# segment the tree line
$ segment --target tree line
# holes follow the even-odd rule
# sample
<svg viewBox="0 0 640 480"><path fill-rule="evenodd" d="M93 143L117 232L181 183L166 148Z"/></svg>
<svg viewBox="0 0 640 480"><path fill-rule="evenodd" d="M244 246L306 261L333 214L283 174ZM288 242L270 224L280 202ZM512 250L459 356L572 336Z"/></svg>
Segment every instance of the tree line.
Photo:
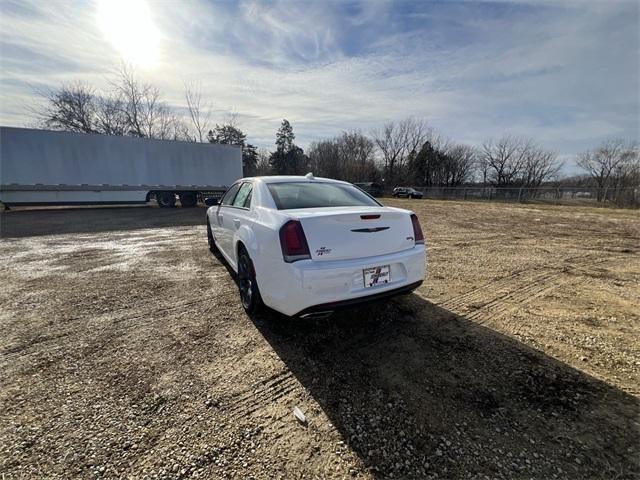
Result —
<svg viewBox="0 0 640 480"><path fill-rule="evenodd" d="M164 101L161 92L151 84L139 81L131 70L124 67L108 81L109 89L105 92L99 92L89 84L78 82L40 93L45 101L41 107L31 109L40 127L78 132L237 145L242 148L244 175L299 175L312 171L315 175L355 182L375 182L391 188L399 185L418 187L453 187L478 183L494 187L536 188L559 179L562 165L555 153L539 145L531 138L508 135L485 141L479 147L456 142L437 133L425 120L412 117L399 121L391 121L367 135L358 130L344 131L332 138L319 140L310 144L306 152L295 143L295 133L289 121L284 119L275 135L274 150L259 149L247 141L247 134L240 128L236 115L229 115L220 123L212 124L211 105L203 101L199 86L185 85L186 114L181 115ZM578 155L576 163L585 173L572 179L576 183L598 187L598 199L607 199L607 191L640 186L640 156L637 144L620 140L608 140L601 145Z"/></svg>

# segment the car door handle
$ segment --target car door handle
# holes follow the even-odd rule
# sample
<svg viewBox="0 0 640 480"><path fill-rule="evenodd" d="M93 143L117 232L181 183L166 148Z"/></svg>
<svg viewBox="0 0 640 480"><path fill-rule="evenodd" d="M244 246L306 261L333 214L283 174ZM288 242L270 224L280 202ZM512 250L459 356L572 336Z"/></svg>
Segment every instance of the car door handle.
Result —
<svg viewBox="0 0 640 480"><path fill-rule="evenodd" d="M240 219L236 218L235 219L234 217L233 222L236 228L238 228L240 225Z"/></svg>

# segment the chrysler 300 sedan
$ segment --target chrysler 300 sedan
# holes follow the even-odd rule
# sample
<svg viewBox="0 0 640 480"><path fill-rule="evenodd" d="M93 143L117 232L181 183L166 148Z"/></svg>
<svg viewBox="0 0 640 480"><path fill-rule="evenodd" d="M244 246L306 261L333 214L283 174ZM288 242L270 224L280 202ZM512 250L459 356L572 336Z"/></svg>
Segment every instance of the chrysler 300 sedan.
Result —
<svg viewBox="0 0 640 480"><path fill-rule="evenodd" d="M220 200L207 199L207 232L210 251L221 254L236 273L243 307L250 314L265 305L288 316L323 317L340 308L412 291L423 282L426 267L424 238L417 216L412 211L384 206L362 190L346 182L308 176L277 176L245 178L232 185Z"/></svg>

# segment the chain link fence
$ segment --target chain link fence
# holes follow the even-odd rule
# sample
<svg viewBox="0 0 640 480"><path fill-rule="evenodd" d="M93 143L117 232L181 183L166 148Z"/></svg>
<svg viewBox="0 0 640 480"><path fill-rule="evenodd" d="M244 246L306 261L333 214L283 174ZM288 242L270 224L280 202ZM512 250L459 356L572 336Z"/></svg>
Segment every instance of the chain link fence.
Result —
<svg viewBox="0 0 640 480"><path fill-rule="evenodd" d="M593 187L561 187L515 188L502 188L487 186L473 187L435 187L415 188L424 194L424 198L435 199L503 201L512 202L535 202L557 204L567 204L601 206L611 206L627 208L640 208L640 187L616 189L615 188L601 189ZM386 192L386 196L391 196L393 192Z"/></svg>

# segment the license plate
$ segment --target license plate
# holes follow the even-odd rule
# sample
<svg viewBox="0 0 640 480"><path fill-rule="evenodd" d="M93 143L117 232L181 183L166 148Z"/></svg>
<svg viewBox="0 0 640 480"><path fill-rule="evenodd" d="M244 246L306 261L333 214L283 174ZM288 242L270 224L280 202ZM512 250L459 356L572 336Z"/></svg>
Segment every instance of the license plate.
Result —
<svg viewBox="0 0 640 480"><path fill-rule="evenodd" d="M373 287L377 285L386 284L390 282L390 268L389 264L384 266L381 266L369 268L363 270L364 284L365 288Z"/></svg>

